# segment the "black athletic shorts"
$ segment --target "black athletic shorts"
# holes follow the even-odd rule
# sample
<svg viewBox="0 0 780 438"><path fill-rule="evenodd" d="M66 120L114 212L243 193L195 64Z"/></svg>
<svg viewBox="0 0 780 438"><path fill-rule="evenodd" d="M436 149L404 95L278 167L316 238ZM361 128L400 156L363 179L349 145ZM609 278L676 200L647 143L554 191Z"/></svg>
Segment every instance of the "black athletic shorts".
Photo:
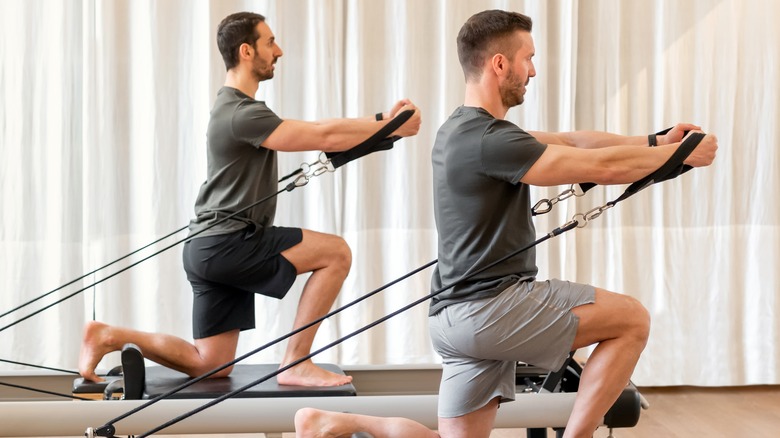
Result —
<svg viewBox="0 0 780 438"><path fill-rule="evenodd" d="M194 293L193 310L193 335L196 340L236 329L245 330L255 328L254 293L280 299L284 297L294 282L297 275L296 268L287 260L280 253L302 242L302 230L298 228L272 227L257 228L250 226L242 230L227 234L195 238L184 245L183 256L184 268Z"/></svg>

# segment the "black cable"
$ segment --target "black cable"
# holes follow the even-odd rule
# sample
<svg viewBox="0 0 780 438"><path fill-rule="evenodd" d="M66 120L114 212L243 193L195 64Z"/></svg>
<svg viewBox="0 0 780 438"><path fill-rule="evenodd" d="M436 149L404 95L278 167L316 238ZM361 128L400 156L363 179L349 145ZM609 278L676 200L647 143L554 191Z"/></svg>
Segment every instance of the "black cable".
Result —
<svg viewBox="0 0 780 438"><path fill-rule="evenodd" d="M341 312L412 276L434 265L439 260L433 260L374 290L331 312L268 343L251 351L204 374L187 381L165 393L159 395L144 404L133 409L107 422L106 425L110 425L130 416L184 389L257 353L317 324L334 315Z"/></svg>
<svg viewBox="0 0 780 438"><path fill-rule="evenodd" d="M577 227L578 221L572 221L554 230L536 241L497 260L473 272L465 274L454 282L435 291L361 328L356 330L345 336L336 340L317 350L257 380L208 402L201 406L174 418L165 423L139 435L135 438L144 438L151 435L224 401L293 367L343 342L380 324L385 321L422 303L490 268L495 266L549 239ZM101 429L110 427L115 422L120 420L115 420L104 425ZM126 415L117 418L123 419Z"/></svg>
<svg viewBox="0 0 780 438"><path fill-rule="evenodd" d="M400 137L387 138L390 134L396 130L415 113L411 110L407 110L400 113L368 138L353 148L342 152L327 154L334 168L340 167L347 163L370 153L391 148L393 142L397 141ZM0 315L1 318L21 309L43 298L116 263L188 228L188 225L179 229L101 267L89 272L34 299ZM290 183L283 189L234 213L190 236L142 260L144 261L221 223L279 194L283 191L291 191L296 187L295 183ZM304 172L301 168L278 180L281 182ZM113 277L113 275L75 292L77 294L100 283L106 279ZM21 320L0 329L1 332L11 326L15 325ZM57 304L75 295L71 295L52 304ZM52 305L42 308L41 311L48 309ZM32 314L22 320L41 312L40 311ZM118 272L124 272L126 268ZM134 266L139 263L129 265Z"/></svg>
<svg viewBox="0 0 780 438"><path fill-rule="evenodd" d="M42 369L50 370L70 374L78 375L80 374L76 371L63 369L32 364L14 361L0 358L0 362L12 364L20 365Z"/></svg>
<svg viewBox="0 0 780 438"><path fill-rule="evenodd" d="M197 232L190 235L186 238L177 241L152 254L113 273L56 301L44 307L1 328L0 331L1 332L22 322L83 292L88 289L120 274L139 264L168 250L192 238L216 225L234 217L243 212L259 204L277 196L284 191L290 191L294 189L295 185L291 183L283 189L280 190L275 193L255 202L244 208L223 218L207 227Z"/></svg>
<svg viewBox="0 0 780 438"><path fill-rule="evenodd" d="M41 295L2 314L0 314L0 318L4 317L8 315L40 300L60 290L104 269L139 252L168 238L182 231L188 227L185 226L140 248L104 265L89 272Z"/></svg>
<svg viewBox="0 0 780 438"><path fill-rule="evenodd" d="M137 438L143 438L168 427L234 396L287 370L355 336L368 330L385 321L430 299L464 281L545 241L577 227L579 222L575 219L560 227L555 229L543 237L526 246L507 255L471 273L466 274L451 284L441 288L424 297L414 301L406 306L379 319L343 337L338 339L323 347L253 382L219 397L201 406L179 416L149 431L137 436ZM608 203L610 207L636 193L640 190L655 182L673 178L684 172L684 170L670 177L653 181L651 176L645 178L652 181L648 184L641 180L631 185L621 197ZM701 140L702 136L689 142L694 144L686 150L672 156L662 168L675 162L683 160ZM135 413L131 411L106 424L100 430L113 430L113 423ZM167 395L162 395L156 399L162 399Z"/></svg>
<svg viewBox="0 0 780 438"><path fill-rule="evenodd" d="M34 388L21 385L18 385L0 381L0 385L3 386L32 391L32 392L36 392L66 398L77 400L90 401L94 401L93 399L85 398L72 395L65 394Z"/></svg>
<svg viewBox="0 0 780 438"><path fill-rule="evenodd" d="M0 332L16 325L97 285L175 246L192 238L225 221L278 195L284 191L293 191L298 185L296 180L275 193L255 202L244 208L223 218L201 230L158 251L112 274L50 304L12 323L0 328ZM407 110L400 114L367 139L348 151L334 154L333 158L339 162L333 168L341 166L364 155L381 150L389 149L385 144L385 138L397 129L413 115L413 111ZM86 277L106 268L187 228L187 225L149 244L67 283L1 315L0 318L23 308ZM299 168L290 174L281 178L279 182L304 173L303 169ZM17 364L34 367L40 367L37 365L20 362ZM390 149L393 143L401 137L393 137L390 141ZM95 304L93 300L93 319L95 319ZM209 376L230 365L225 366L212 372ZM297 332L289 334L290 337Z"/></svg>

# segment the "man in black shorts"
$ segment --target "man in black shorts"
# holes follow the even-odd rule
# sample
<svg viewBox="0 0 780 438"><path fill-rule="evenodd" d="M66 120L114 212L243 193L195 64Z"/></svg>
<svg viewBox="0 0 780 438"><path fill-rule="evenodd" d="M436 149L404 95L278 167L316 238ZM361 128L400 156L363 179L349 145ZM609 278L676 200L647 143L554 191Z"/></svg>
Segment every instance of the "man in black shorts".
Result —
<svg viewBox="0 0 780 438"><path fill-rule="evenodd" d="M367 432L377 438L398 437L488 438L500 403L515 399L515 362L521 361L552 370L559 368L570 351L597 344L587 362L564 437L591 437L604 415L627 384L649 335L649 314L634 298L587 285L558 280L538 281L534 251L528 251L484 271L436 297L429 308L429 328L434 347L442 357L442 375L438 403L438 434L409 419L372 417L305 408L298 412L295 419L297 438L344 436L354 432ZM536 74L532 60L535 52L530 19L519 13L487 10L468 19L458 35L458 53L466 81L464 105L456 109L438 131L432 154L435 217L439 236L437 268L432 277L432 290L438 290L536 240L530 209L530 185L547 186L587 182L602 184L624 184L639 180L663 165L679 147L684 131L700 129L691 124L678 124L651 149L646 136L630 137L599 132L529 133L504 119L509 108L521 104L530 78ZM707 166L713 161L717 147L716 137L707 134L685 162L692 166Z"/></svg>
<svg viewBox="0 0 780 438"><path fill-rule="evenodd" d="M332 306L351 265L351 250L341 237L306 230L273 226L276 205L275 200L265 202L229 220L221 220L278 190L276 151L342 151L355 146L373 134L401 111L412 109L415 114L393 134L400 136L414 136L420 127L420 113L410 101L402 100L381 117L361 119L335 119L316 123L281 119L262 102L253 99L260 82L273 77L275 65L282 52L263 16L252 13L238 13L226 17L218 27L217 42L227 69L226 83L219 91L212 111L207 133L208 151L207 181L201 187L195 206L196 218L190 223L190 234L199 233L184 246L184 267L194 292L193 317L193 344L174 336L141 332L91 321L86 325L79 362L80 373L87 379L100 381L94 370L104 354L120 349L126 343L135 343L150 360L192 376L200 375L234 359L240 331L255 328L254 293L282 299L298 275L311 272L300 299L292 329L297 329L326 314ZM314 386L332 386L348 383L352 377L335 374L316 366L308 360L277 375L279 384ZM314 326L291 337L280 366L285 366L309 353L318 327ZM229 375L232 367L214 375Z"/></svg>

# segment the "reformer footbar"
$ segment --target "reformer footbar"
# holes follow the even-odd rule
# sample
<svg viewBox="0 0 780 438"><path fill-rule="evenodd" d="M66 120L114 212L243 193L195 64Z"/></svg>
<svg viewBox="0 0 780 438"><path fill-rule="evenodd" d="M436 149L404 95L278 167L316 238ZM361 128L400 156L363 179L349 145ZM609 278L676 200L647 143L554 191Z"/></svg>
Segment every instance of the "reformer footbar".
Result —
<svg viewBox="0 0 780 438"><path fill-rule="evenodd" d="M683 162L703 139L705 134L696 132L690 134L662 166L647 176L633 183L617 198L587 212L575 214L570 221L556 228L530 244L512 252L489 264L465 274L449 285L443 287L361 328L356 330L297 360L257 380L208 402L155 428L136 436L136 438L143 438L160 431L202 411L233 397L240 393L277 375L369 329L434 297L480 273L569 230L576 228L584 228L592 220L596 219L607 210L652 184L674 178L691 169ZM97 428L89 427L85 433L86 438L100 437L115 438L115 423L161 400L171 394L162 395L116 418ZM358 299L337 309L299 329L300 331L319 323L373 294L390 286L438 262L434 260ZM242 357L175 389L169 392L174 393L185 387L243 359ZM274 341L250 353L254 354L279 341ZM294 331L278 339L284 339L298 332Z"/></svg>
<svg viewBox="0 0 780 438"><path fill-rule="evenodd" d="M321 152L316 162L304 163L294 172L282 178L279 183L295 176L294 180L278 191L222 218L201 230L171 244L146 257L123 268L19 319L0 328L0 332L4 331L99 284L124 272L137 265L201 234L209 229L230 219L237 217L242 213L273 198L286 191L291 193L295 188L305 186L313 178L327 172L333 172L338 168L354 160L375 152L391 149L396 141L403 137L391 135L413 116L415 110L406 110L399 113L368 138L354 147L346 151L329 153ZM107 264L45 293L40 296L2 314L1 318L34 303L43 298L116 263L187 228L185 226L161 238ZM13 362L14 363L37 368L49 368L38 365ZM69 370L60 370L65 372L79 374ZM71 396L60 394L56 394L65 397ZM11 361L0 359L6 363ZM34 387L28 389L35 391Z"/></svg>

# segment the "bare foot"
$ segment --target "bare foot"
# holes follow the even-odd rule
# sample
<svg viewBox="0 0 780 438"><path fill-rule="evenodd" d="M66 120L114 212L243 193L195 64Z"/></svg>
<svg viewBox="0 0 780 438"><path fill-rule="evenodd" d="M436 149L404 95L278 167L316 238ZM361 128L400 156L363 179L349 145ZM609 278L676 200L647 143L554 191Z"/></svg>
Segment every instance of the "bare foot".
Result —
<svg viewBox="0 0 780 438"><path fill-rule="evenodd" d="M347 384L352 381L352 377L331 372L320 367L314 364L311 360L307 360L277 375L277 380L279 384L284 385L311 386L338 386Z"/></svg>
<svg viewBox="0 0 780 438"><path fill-rule="evenodd" d="M95 369L98 364L104 355L115 350L110 347L109 327L108 325L95 321L85 323L81 348L79 356L79 372L85 379L97 382L101 382L105 380L95 374Z"/></svg>
<svg viewBox="0 0 780 438"><path fill-rule="evenodd" d="M296 438L333 438L338 436L332 427L335 423L329 419L331 413L312 408L302 408L296 412L294 419Z"/></svg>

